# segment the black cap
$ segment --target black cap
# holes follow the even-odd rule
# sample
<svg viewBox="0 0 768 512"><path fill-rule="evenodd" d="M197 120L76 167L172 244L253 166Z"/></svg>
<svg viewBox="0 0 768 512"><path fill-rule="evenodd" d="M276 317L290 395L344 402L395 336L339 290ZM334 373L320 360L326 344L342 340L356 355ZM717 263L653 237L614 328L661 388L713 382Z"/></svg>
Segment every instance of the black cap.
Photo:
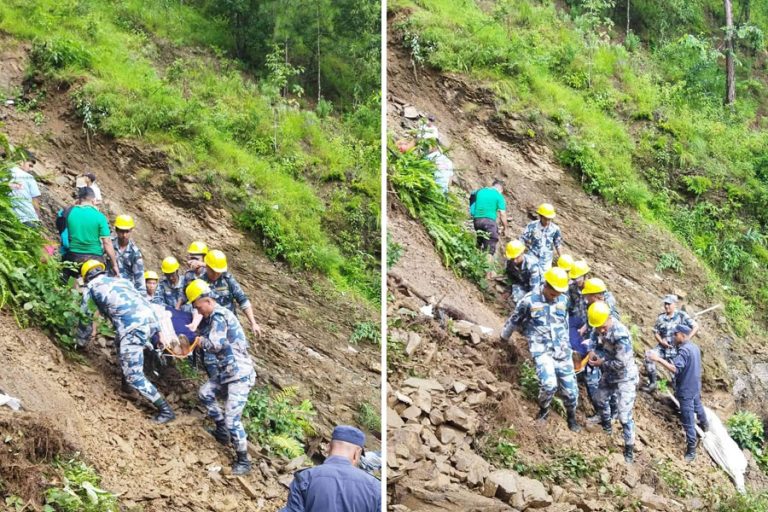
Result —
<svg viewBox="0 0 768 512"><path fill-rule="evenodd" d="M25 156L25 161L30 161L34 163L38 162L37 161L35 154L28 150L24 150L23 152Z"/></svg>
<svg viewBox="0 0 768 512"><path fill-rule="evenodd" d="M94 173L90 172L89 173L85 173L84 176L86 177L92 182L96 181L96 176Z"/></svg>
<svg viewBox="0 0 768 512"><path fill-rule="evenodd" d="M77 198L80 200L87 199L95 199L96 195L93 189L89 187L82 187L78 189L78 194Z"/></svg>

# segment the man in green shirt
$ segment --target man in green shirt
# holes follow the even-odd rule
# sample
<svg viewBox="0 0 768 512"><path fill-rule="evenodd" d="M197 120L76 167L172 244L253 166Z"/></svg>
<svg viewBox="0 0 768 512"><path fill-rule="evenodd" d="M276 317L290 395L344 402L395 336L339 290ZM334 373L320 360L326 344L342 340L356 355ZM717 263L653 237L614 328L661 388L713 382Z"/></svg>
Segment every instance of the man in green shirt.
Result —
<svg viewBox="0 0 768 512"><path fill-rule="evenodd" d="M495 253L500 233L503 237L507 227L507 221L505 213L506 206L503 194L503 184L499 179L495 179L491 187L482 188L474 192L470 198L470 214L472 215L477 236L477 246L492 257ZM501 224L500 230L497 221L500 217Z"/></svg>
<svg viewBox="0 0 768 512"><path fill-rule="evenodd" d="M110 237L110 228L106 217L94 205L95 195L92 189L84 187L79 194L79 204L72 207L67 214L66 223L68 234L68 249L62 259L67 262L81 263L93 259L104 262L104 253L108 255L114 271L119 276L119 269L117 265L117 260ZM77 269L65 269L64 274L65 278L79 276L79 268Z"/></svg>

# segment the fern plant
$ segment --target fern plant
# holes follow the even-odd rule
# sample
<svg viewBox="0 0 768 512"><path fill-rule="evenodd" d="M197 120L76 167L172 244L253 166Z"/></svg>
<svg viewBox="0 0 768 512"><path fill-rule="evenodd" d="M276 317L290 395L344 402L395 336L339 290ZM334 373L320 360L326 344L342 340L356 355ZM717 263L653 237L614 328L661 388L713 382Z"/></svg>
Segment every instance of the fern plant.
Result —
<svg viewBox="0 0 768 512"><path fill-rule="evenodd" d="M255 437L260 443L278 455L290 458L294 458L304 453L303 445L307 438L317 434L313 422L316 412L310 400L298 400L298 388L291 386L278 391L270 391L269 387L255 388L250 393L243 415L248 433Z"/></svg>

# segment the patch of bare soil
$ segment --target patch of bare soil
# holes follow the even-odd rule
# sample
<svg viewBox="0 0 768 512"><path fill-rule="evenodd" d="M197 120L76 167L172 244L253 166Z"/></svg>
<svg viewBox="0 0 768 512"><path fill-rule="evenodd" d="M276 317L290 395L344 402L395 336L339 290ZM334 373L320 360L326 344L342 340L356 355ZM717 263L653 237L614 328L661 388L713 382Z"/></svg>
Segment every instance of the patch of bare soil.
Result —
<svg viewBox="0 0 768 512"><path fill-rule="evenodd" d="M524 397L519 381L521 363L530 359L524 338L513 336L518 359L498 343L498 329L510 312L502 300L485 299L477 288L446 271L421 225L407 215L390 193L389 235L406 250L393 270L408 280L416 295L399 288L388 310L390 326L402 326L403 343L417 348L389 371L390 432L389 441L390 495L398 510L469 510L447 498L473 490L478 497L502 497L517 510L540 506L547 510L619 510L633 499L642 503L643 509L684 510L704 496L682 498L663 477L658 462L666 460L672 472L695 484L701 493L734 487L703 451L692 465L683 464L684 436L678 419L667 401L639 392L634 412L637 434L637 462L628 468L622 459L620 432L607 437L592 426L580 434L571 433L558 415L542 428L532 423L538 406ZM390 30L388 54L388 128L400 139L412 125L403 117L403 106L414 106L420 113L433 114L456 168L455 188L461 195L490 184L496 176L504 181L511 237L521 233L539 202L553 202L565 242L565 252L588 260L594 275L603 278L616 296L624 324L637 326L638 353L654 345L652 331L664 294L676 293L685 298L683 306L691 315L712 305L707 299L705 270L684 246L628 209L605 203L584 193L578 179L558 165L551 150L531 140L525 120L498 111L490 89L463 77L415 67L399 43L399 35ZM696 339L704 356L704 402L725 419L738 405L760 410L760 381L750 375L753 367L768 361L768 354L756 339L737 340L728 328L721 308L697 318L702 328ZM512 495L498 492L498 484L487 477L502 469L486 460L486 440L494 440L500 429L512 427L522 461L548 464L570 449L589 457L606 456L605 468L593 479L578 483L546 480L543 490L519 475L512 480L518 495L533 501L516 502ZM442 337L410 321L424 303L417 295L439 298L495 331L482 339L445 334L451 323L441 322ZM681 255L684 273L657 272L658 256L666 251ZM764 484L753 464L747 481L759 488ZM580 422L593 411L582 393ZM732 394L734 382L743 382L738 395ZM541 490L542 501L536 505L532 497ZM505 510L498 499L490 510ZM413 376L428 380L428 384L412 380Z"/></svg>
<svg viewBox="0 0 768 512"><path fill-rule="evenodd" d="M16 106L0 105L0 123L13 144L27 147L37 153L46 228L53 235L55 211L73 202L75 176L85 172L95 172L105 200L102 209L111 220L119 213L130 213L138 223L133 237L143 252L146 268L158 270L163 257L174 255L181 261L190 242L198 239L227 253L231 269L251 299L257 321L263 326L264 337L250 340L258 375L257 385L298 386L300 397L311 399L317 411L318 438L312 443L315 449L337 423L354 423L359 403L380 404L380 359L378 347L365 344L351 346L348 339L356 323L379 318L370 307L338 294L325 280L293 272L267 259L255 241L235 227L230 211L200 198L193 178L172 179L173 157L137 142L85 136L66 90L48 89L38 112L22 112ZM148 423L148 409L119 395L118 371L109 348L95 344L86 354L86 365L66 361L52 342L34 330L19 330L10 318L4 317L0 329L0 349L9 359L0 369L0 388L19 398L30 413L48 417L55 426L68 433L87 459L94 461L108 489L122 493L122 499L150 510L276 510L283 502L287 491L276 480L286 461L255 459L263 467L244 479L209 477L210 466L229 466L231 454L222 450L203 429L206 422L197 404L195 384L170 380L159 384L182 412L178 421L164 428ZM0 90L21 89L28 47L0 36ZM369 448L378 450L379 440L369 432Z"/></svg>

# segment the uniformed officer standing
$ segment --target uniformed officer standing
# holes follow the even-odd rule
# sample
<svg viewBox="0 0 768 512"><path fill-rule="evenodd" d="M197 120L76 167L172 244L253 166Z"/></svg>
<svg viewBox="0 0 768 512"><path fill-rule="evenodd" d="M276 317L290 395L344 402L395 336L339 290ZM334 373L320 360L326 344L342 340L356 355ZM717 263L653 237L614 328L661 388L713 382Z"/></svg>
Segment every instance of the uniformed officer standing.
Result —
<svg viewBox="0 0 768 512"><path fill-rule="evenodd" d="M112 238L112 243L115 254L120 275L119 276L130 281L139 292L146 295L146 288L144 274L144 264L142 254L138 247L131 238L132 231L135 226L133 218L128 215L119 215L115 221L115 226L116 237ZM117 277L112 270L110 272L110 277Z"/></svg>
<svg viewBox="0 0 768 512"><path fill-rule="evenodd" d="M631 335L628 329L617 319L612 316L610 307L604 302L599 301L592 304L588 310L588 323L595 330L591 333L590 344L592 355L588 365L602 370L596 396L597 406L603 429L607 433L612 433L610 398L616 396L619 420L623 427L624 456L626 463L632 463L634 456L634 423L632 414L639 380L639 373L634 357Z"/></svg>
<svg viewBox="0 0 768 512"><path fill-rule="evenodd" d="M521 299L512 315L507 320L502 331L501 338L507 342L513 331L520 331L527 339L530 352L534 359L540 388L539 395L540 409L536 420L542 422L548 417L552 400L559 385L567 412L568 427L575 432L581 431L575 416L578 394L571 349L568 340L568 319L566 299L562 294L568 290L568 277L564 270L554 267L544 273L545 283L541 290L529 293Z"/></svg>
<svg viewBox="0 0 768 512"><path fill-rule="evenodd" d="M526 227L520 238L528 248L530 253L537 257L543 273L552 266L553 255L556 253L559 259L560 255L560 248L563 241L560 228L551 220L555 218L555 209L551 204L543 203L537 209L539 220L530 222Z"/></svg>
<svg viewBox="0 0 768 512"><path fill-rule="evenodd" d="M203 317L196 333L202 338L201 343L206 355L212 356L217 367L215 374L199 389L199 398L207 409L209 417L214 420L216 427L213 433L218 442L226 445L231 442L236 452L236 461L232 467L232 473L237 476L251 472L251 464L247 452L247 435L241 420L243 410L247 401L249 392L255 383L256 376L251 358L248 352L248 342L239 321L233 313L216 302L208 284L201 280L194 280L187 287L185 291L187 298ZM217 395L226 396L226 407L223 413L216 399Z"/></svg>
<svg viewBox="0 0 768 512"><path fill-rule="evenodd" d="M180 265L175 257L169 256L162 261L161 270L163 274L163 278L159 283L152 302L158 304L171 308L175 308L178 303L182 300L184 291L179 274L179 269Z"/></svg>
<svg viewBox="0 0 768 512"><path fill-rule="evenodd" d="M689 340L694 331L687 324L679 324L674 330L674 340L677 350L677 354L672 364L656 353L651 354L652 359L666 368L675 375L675 394L680 404L681 420L686 433L687 446L684 459L689 462L695 460L696 452L697 435L695 425L695 417L697 417L703 431L708 431L708 420L701 401L701 379L702 369L700 348Z"/></svg>
<svg viewBox="0 0 768 512"><path fill-rule="evenodd" d="M297 472L291 485L287 502L280 512L379 512L381 505L381 490L379 480L357 467L364 451L365 435L355 427L342 425L334 428L329 450L329 455L322 465Z"/></svg>
<svg viewBox="0 0 768 512"><path fill-rule="evenodd" d="M676 295L667 295L664 299L664 313L659 315L653 329L658 346L646 353L646 368L649 380L648 385L643 387L643 391L652 392L657 388L656 358L651 355L657 355L671 363L677 354L677 349L674 342L674 333L677 326L682 324L687 326L691 329L690 338L694 336L698 330L698 325L686 312L675 309L678 300Z"/></svg>
<svg viewBox="0 0 768 512"><path fill-rule="evenodd" d="M81 272L85 285L81 309L86 318L79 326L77 332L77 345L83 348L91 338L93 314L89 306L91 300L95 303L100 313L112 322L116 331L116 340L122 372L127 383L159 409L159 414L154 417L156 423L166 423L174 419L175 415L169 405L156 388L146 377L143 370L145 348L153 349L151 338L160 331L159 321L144 293L138 292L130 281L117 277L108 277L105 273L105 264L97 260L89 260L82 265Z"/></svg>
<svg viewBox="0 0 768 512"><path fill-rule="evenodd" d="M515 306L522 298L526 294L533 291L538 291L541 285L541 270L538 261L536 257L526 252L526 246L519 240L513 240L508 243L505 248L505 254L507 259L506 268L506 273L511 293L510 298Z"/></svg>

